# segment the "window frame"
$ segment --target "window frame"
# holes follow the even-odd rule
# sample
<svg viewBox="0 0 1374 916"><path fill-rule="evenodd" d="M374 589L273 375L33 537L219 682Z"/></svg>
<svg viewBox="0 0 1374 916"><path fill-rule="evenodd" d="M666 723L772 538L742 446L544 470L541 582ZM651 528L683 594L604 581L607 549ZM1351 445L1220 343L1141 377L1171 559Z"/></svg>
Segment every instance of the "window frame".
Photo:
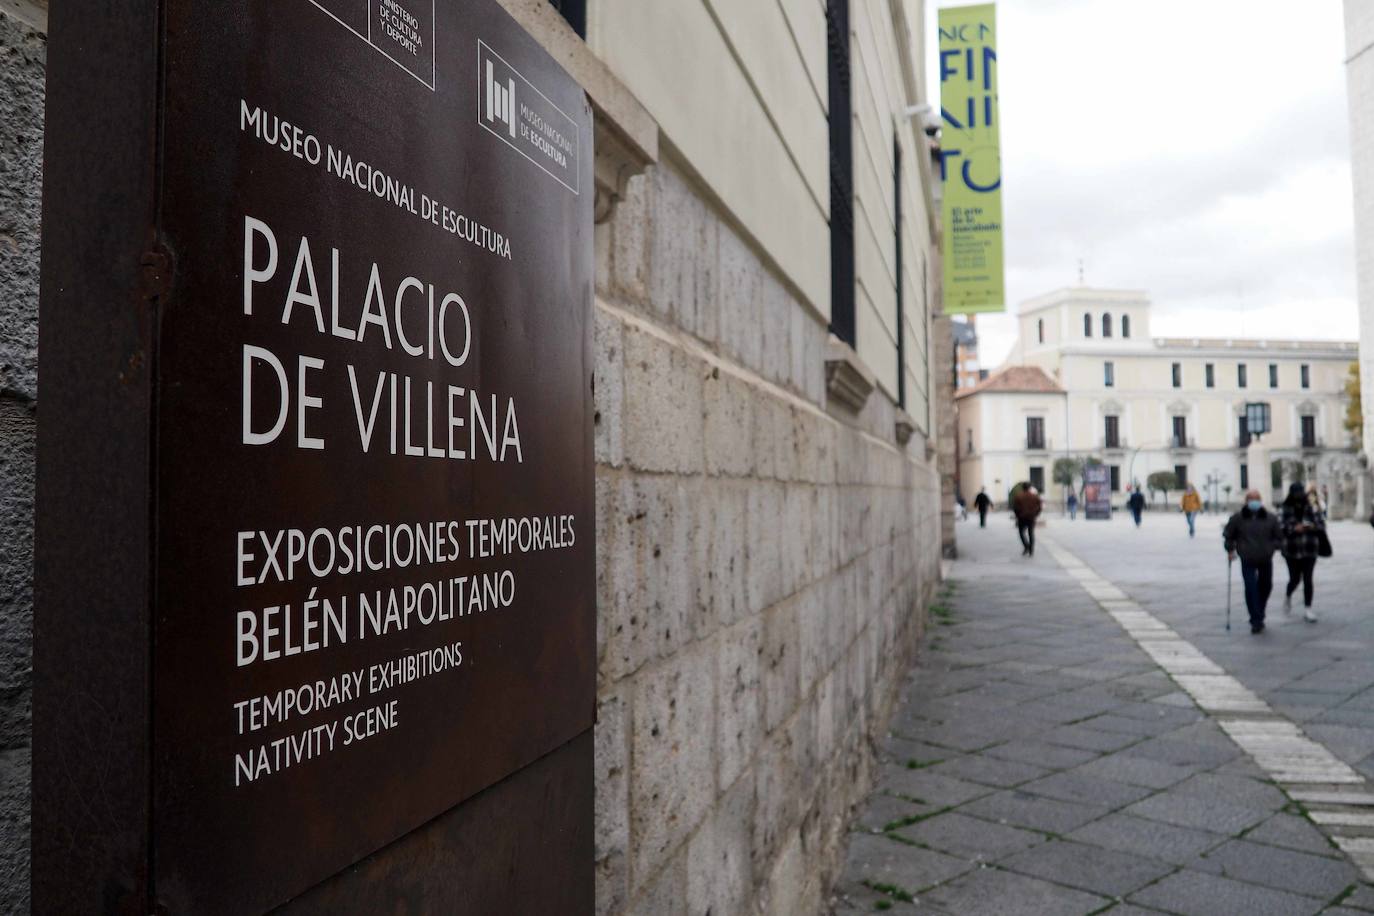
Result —
<svg viewBox="0 0 1374 916"><path fill-rule="evenodd" d="M1115 382L1114 361L1104 361L1104 387L1110 388L1115 387Z"/></svg>
<svg viewBox="0 0 1374 916"><path fill-rule="evenodd" d="M830 330L841 340L857 351L856 302L856 238L854 208L853 134L849 0L826 0L828 122L830 199L831 312Z"/></svg>
<svg viewBox="0 0 1374 916"><path fill-rule="evenodd" d="M1243 363L1237 363L1237 387L1241 389L1248 389L1248 371L1247 364Z"/></svg>
<svg viewBox="0 0 1374 916"><path fill-rule="evenodd" d="M1317 437L1317 416L1313 414L1302 414L1299 419L1300 448L1318 448ZM1312 434L1309 438L1309 429Z"/></svg>

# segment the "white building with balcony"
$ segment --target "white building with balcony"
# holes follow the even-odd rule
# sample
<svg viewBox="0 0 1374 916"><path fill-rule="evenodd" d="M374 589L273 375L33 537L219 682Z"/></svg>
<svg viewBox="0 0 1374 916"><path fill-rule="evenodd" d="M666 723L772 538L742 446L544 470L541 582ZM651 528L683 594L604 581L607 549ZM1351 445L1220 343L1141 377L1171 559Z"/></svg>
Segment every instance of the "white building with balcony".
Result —
<svg viewBox="0 0 1374 916"><path fill-rule="evenodd" d="M1094 457L1109 465L1115 493L1159 470L1173 471L1181 481L1194 483L1211 503L1235 503L1248 485L1276 490L1297 477L1326 486L1337 515L1349 512L1355 499L1358 445L1344 428L1347 376L1359 353L1355 342L1151 337L1149 299L1144 292L1076 287L1056 291L1021 304L1018 339L1004 366L981 384L957 393L961 491L969 498L982 486L999 502L1013 484L1026 479L1042 487L1054 503L1065 495L1052 483L1055 459ZM1249 468L1247 449L1252 439L1244 418L1248 402L1269 404L1273 427L1262 439L1272 466L1262 470Z"/></svg>

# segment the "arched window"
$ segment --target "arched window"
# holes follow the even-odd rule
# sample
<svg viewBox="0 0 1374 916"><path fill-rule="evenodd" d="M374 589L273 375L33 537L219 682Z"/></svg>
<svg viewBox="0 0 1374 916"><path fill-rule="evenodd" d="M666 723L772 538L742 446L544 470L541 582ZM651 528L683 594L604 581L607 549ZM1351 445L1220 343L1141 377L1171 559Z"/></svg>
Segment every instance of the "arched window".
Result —
<svg viewBox="0 0 1374 916"><path fill-rule="evenodd" d="M1130 338L1130 320L1128 315L1123 315L1121 321L1121 338Z"/></svg>
<svg viewBox="0 0 1374 916"><path fill-rule="evenodd" d="M1037 323L1038 342L1043 344L1045 340L1044 325L1044 319L1039 319Z"/></svg>
<svg viewBox="0 0 1374 916"><path fill-rule="evenodd" d="M1083 321L1084 337L1092 337L1092 316L1086 312L1083 317Z"/></svg>
<svg viewBox="0 0 1374 916"><path fill-rule="evenodd" d="M1103 313L1101 321L1102 329L1102 337L1107 338L1112 337L1112 322L1111 315L1107 313Z"/></svg>

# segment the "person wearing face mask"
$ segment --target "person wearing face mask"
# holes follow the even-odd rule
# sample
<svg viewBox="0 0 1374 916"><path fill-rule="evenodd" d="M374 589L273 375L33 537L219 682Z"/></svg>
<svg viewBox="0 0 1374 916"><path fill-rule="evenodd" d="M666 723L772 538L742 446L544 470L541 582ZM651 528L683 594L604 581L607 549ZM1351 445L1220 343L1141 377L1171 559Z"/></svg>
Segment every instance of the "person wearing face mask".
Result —
<svg viewBox="0 0 1374 916"><path fill-rule="evenodd" d="M1264 631L1266 605L1272 589L1273 579L1273 554L1284 545L1283 531L1278 517L1265 509L1259 491L1252 488L1245 493L1246 502L1243 508L1229 519L1223 533L1224 546L1230 561L1234 561L1238 555L1241 562L1241 572L1252 635Z"/></svg>
<svg viewBox="0 0 1374 916"><path fill-rule="evenodd" d="M1318 557L1331 554L1326 534L1325 516L1315 487L1310 491L1304 491L1303 484L1295 482L1291 485L1288 496L1281 508L1281 522L1285 539L1283 550L1289 573L1284 602L1284 614L1291 614L1293 597L1300 584L1303 589L1304 619L1309 622L1318 621L1312 609L1314 593L1313 576Z"/></svg>

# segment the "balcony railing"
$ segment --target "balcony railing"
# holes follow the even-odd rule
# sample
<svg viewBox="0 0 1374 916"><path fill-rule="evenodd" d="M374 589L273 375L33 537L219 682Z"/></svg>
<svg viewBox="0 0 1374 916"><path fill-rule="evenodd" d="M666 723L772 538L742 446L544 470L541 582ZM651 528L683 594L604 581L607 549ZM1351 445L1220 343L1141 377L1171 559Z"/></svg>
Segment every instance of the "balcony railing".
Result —
<svg viewBox="0 0 1374 916"><path fill-rule="evenodd" d="M1105 451L1120 451L1128 449L1129 447L1126 437L1118 436L1114 438L1105 437L1099 441L1099 448Z"/></svg>
<svg viewBox="0 0 1374 916"><path fill-rule="evenodd" d="M1031 437L1027 436L1025 440L1025 450L1031 452L1047 452L1051 450L1050 440L1043 437Z"/></svg>
<svg viewBox="0 0 1374 916"><path fill-rule="evenodd" d="M1196 439L1185 436L1171 436L1169 443L1170 450L1196 450Z"/></svg>

